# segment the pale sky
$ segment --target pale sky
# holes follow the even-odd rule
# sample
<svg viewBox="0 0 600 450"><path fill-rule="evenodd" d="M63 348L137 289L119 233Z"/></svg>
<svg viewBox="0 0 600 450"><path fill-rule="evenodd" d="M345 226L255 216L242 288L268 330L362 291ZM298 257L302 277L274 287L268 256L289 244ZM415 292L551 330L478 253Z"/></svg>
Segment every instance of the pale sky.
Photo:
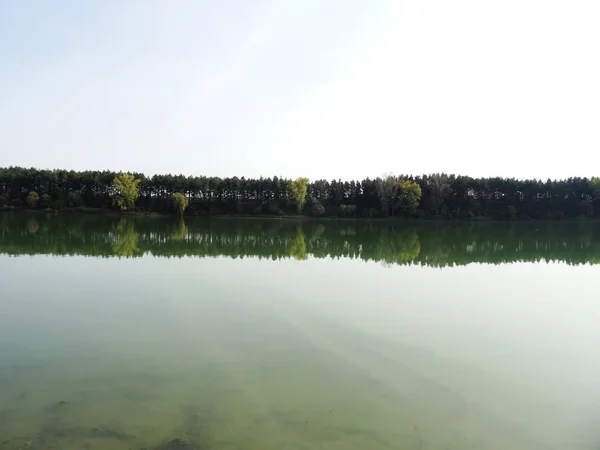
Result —
<svg viewBox="0 0 600 450"><path fill-rule="evenodd" d="M0 0L0 166L18 165L42 168L97 169L218 176L272 176L356 179L388 173L407 174L442 172L479 176L539 178L600 175L600 0L111 0Z"/></svg>

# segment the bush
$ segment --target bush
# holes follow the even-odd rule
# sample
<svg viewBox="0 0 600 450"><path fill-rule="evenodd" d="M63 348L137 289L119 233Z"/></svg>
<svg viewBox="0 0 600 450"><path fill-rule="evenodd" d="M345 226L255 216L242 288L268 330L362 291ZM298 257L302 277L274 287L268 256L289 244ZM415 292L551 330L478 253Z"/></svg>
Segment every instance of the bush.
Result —
<svg viewBox="0 0 600 450"><path fill-rule="evenodd" d="M40 198L40 200L39 205L44 208L48 208L52 203L52 199L50 195L46 193L44 193Z"/></svg>
<svg viewBox="0 0 600 450"><path fill-rule="evenodd" d="M517 218L517 212L516 208L512 205L509 205L507 208L507 219L510 220L516 220Z"/></svg>
<svg viewBox="0 0 600 450"><path fill-rule="evenodd" d="M312 216L319 217L323 216L325 212L325 208L324 207L320 202L316 201L311 205L310 213Z"/></svg>
<svg viewBox="0 0 600 450"><path fill-rule="evenodd" d="M351 217L356 215L356 205L352 204L348 205L344 204L340 204L342 205L339 205L339 215L342 217Z"/></svg>
<svg viewBox="0 0 600 450"><path fill-rule="evenodd" d="M3 206L8 205L10 200L8 196L4 195L0 195L0 206Z"/></svg>
<svg viewBox="0 0 600 450"><path fill-rule="evenodd" d="M31 208L36 208L40 199L39 195L34 191L30 191L26 199L27 205Z"/></svg>
<svg viewBox="0 0 600 450"><path fill-rule="evenodd" d="M66 209L66 202L63 200L55 200L52 205L53 209L58 211Z"/></svg>
<svg viewBox="0 0 600 450"><path fill-rule="evenodd" d="M80 192L79 191L75 191L73 192L69 192L69 193L67 197L67 203L70 208L77 208L85 206L84 203L83 198Z"/></svg>

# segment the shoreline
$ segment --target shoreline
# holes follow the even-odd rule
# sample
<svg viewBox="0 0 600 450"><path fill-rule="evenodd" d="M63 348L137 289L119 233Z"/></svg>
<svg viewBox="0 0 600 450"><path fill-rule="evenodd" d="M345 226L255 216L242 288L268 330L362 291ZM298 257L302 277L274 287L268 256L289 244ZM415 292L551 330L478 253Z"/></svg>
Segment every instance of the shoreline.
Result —
<svg viewBox="0 0 600 450"><path fill-rule="evenodd" d="M502 220L484 216L469 219L459 218L432 217L422 218L416 217L412 218L400 217L348 217L326 216L318 217L303 215L276 215L218 214L212 215L208 214L200 215L185 214L180 218L187 219L200 219L211 220L215 219L238 220L281 220L303 222L335 221L354 222L403 223L588 223L600 223L600 218L582 219L538 219L532 218L509 220ZM117 211L99 208L84 208L57 210L48 211L43 209L16 208L12 209L0 209L0 213L35 214L60 215L83 215L109 217L115 218L124 217L167 218L176 219L178 215L146 211Z"/></svg>

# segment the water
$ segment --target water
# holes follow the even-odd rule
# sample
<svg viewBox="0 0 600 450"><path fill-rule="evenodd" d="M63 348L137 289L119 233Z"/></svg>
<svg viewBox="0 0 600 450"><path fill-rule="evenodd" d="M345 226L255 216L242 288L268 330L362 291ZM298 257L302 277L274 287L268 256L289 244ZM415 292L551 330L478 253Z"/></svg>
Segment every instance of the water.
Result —
<svg viewBox="0 0 600 450"><path fill-rule="evenodd" d="M188 221L7 214L0 215L0 449L131 449L266 450L270 449L543 450L597 450L600 445L600 325L600 224L399 224L220 220Z"/></svg>

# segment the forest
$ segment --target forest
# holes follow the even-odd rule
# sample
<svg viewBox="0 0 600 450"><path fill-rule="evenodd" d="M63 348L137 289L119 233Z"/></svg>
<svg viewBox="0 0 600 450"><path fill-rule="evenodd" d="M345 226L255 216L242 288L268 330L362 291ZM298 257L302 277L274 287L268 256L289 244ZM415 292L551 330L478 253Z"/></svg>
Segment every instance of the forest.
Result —
<svg viewBox="0 0 600 450"><path fill-rule="evenodd" d="M148 177L140 173L125 174L108 171L41 170L33 168L9 167L0 169L0 209L44 209L50 211L130 211L175 214L193 216L230 215L250 216L257 215L283 216L298 215L314 217L367 218L399 217L429 219L553 220L570 219L590 219L600 217L600 178L571 178L564 180L521 180L505 178L479 178L442 174L415 176L393 175L349 181L335 180L309 180L303 177L292 180L278 177L254 179L233 177L229 178L175 175L155 175Z"/></svg>

